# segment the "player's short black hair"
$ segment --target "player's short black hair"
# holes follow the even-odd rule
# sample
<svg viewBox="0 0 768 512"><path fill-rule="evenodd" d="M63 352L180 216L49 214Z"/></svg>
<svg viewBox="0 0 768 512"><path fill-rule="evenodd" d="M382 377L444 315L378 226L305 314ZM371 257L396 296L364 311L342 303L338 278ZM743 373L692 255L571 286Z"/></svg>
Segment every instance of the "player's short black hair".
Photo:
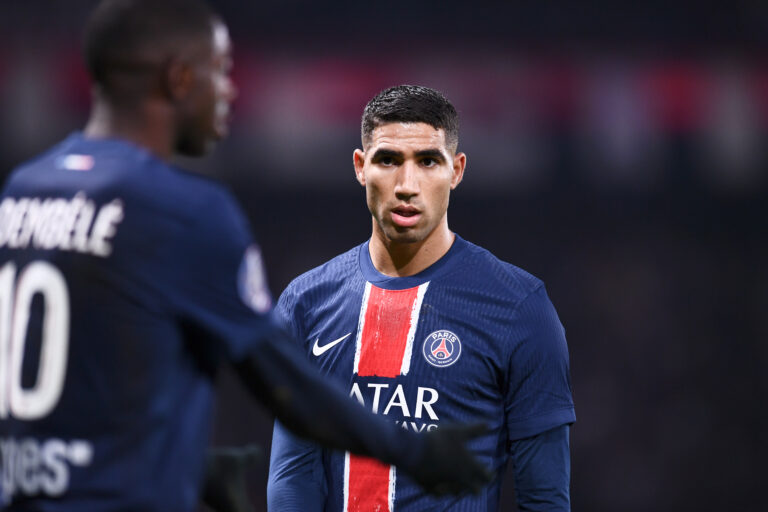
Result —
<svg viewBox="0 0 768 512"><path fill-rule="evenodd" d="M203 40L210 37L212 22L219 17L203 0L103 0L92 12L85 30L83 48L86 65L94 81L104 86L108 76L115 70L135 71L150 57L164 54L174 44Z"/></svg>
<svg viewBox="0 0 768 512"><path fill-rule="evenodd" d="M436 129L443 129L445 133L446 145L454 151L458 145L459 123L457 111L448 99L440 92L427 87L414 85L401 85L382 90L366 106L363 113L361 131L362 141L364 146L370 143L372 132L378 127L384 124L399 122L412 123L425 123Z"/></svg>

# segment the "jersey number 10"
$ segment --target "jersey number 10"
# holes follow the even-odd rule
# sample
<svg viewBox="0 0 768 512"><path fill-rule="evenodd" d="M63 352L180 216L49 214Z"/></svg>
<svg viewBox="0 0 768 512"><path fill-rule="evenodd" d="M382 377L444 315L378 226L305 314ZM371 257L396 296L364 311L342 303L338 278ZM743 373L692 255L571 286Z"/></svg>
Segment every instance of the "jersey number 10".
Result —
<svg viewBox="0 0 768 512"><path fill-rule="evenodd" d="M14 262L7 262L0 270L0 420L10 415L20 420L33 420L42 418L51 412L58 402L63 388L67 364L70 310L68 289L64 277L56 267L45 261L33 261L17 274ZM36 294L41 294L44 304L41 347L37 378L33 388L22 388L22 366L32 301Z"/></svg>

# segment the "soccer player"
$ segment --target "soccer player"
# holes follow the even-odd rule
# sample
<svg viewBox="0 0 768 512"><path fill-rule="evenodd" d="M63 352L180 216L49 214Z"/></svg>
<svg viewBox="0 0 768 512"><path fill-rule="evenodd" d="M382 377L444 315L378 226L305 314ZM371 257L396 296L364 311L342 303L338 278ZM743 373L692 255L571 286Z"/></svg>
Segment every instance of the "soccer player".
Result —
<svg viewBox="0 0 768 512"><path fill-rule="evenodd" d="M520 510L569 511L569 426L575 419L570 386L568 354L563 328L540 280L451 232L446 219L450 193L463 179L467 156L458 151L458 117L455 109L443 95L429 88L405 85L383 90L366 105L362 118L362 148L353 152L356 179L364 187L373 222L371 239L295 279L281 295L278 305L309 357L327 374L343 384L352 398L408 431L422 433L438 431L451 422L486 421L491 429L471 445L477 455L495 469L495 480L478 496L436 498L424 494L398 469L354 454L322 449L309 442L296 439L276 423L273 438L268 495L269 511L344 512L488 511L497 509L502 477L509 459L514 467L517 500Z"/></svg>
<svg viewBox="0 0 768 512"><path fill-rule="evenodd" d="M334 447L371 455L401 466L431 490L455 492L483 485L485 470L463 446L473 434L471 427L424 439L400 432L394 424L365 411L324 379L287 338L273 312L259 250L235 201L221 185L168 164L172 154L201 155L226 133L230 105L236 93L230 78L230 40L224 23L200 0L106 0L94 10L85 33L85 57L94 82L94 100L88 126L10 174L0 201L0 509L20 511L192 511L197 503L212 414L213 376L220 361L231 360L254 395L297 432Z"/></svg>

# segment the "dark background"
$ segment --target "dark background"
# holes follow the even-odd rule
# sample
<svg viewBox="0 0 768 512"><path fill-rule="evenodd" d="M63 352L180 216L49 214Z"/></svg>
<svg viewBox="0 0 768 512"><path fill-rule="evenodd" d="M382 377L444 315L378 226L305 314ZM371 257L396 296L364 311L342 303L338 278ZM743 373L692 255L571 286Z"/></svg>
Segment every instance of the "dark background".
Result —
<svg viewBox="0 0 768 512"><path fill-rule="evenodd" d="M424 84L445 92L459 110L462 122L460 148L469 155L465 180L452 197L450 225L458 234L544 279L568 333L578 423L572 429L572 499L574 511L759 510L766 478L768 319L767 153L768 113L768 5L764 2L584 2L395 2L367 4L349 1L315 2L304 0L248 2L231 0L215 2L230 24L235 45L235 75L240 92L231 137L204 161L182 163L226 181L242 202L264 251L276 296L294 276L367 239L371 228L363 191L354 180L351 154L359 144L359 117L367 100L384 87L404 83ZM3 174L85 122L89 99L87 78L79 59L79 33L92 1L3 0L0 6L0 169ZM215 442L269 442L271 420L224 371ZM251 474L253 497L263 511L266 463ZM511 510L511 484L503 495Z"/></svg>

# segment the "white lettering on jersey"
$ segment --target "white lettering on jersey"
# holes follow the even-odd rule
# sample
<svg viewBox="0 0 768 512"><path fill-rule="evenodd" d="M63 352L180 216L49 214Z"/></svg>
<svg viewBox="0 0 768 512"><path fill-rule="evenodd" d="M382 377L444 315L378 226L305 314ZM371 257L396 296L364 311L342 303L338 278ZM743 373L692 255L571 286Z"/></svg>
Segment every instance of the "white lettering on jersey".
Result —
<svg viewBox="0 0 768 512"><path fill-rule="evenodd" d="M422 408L426 411L431 420L439 420L431 405L438 401L438 393L435 389L423 387L419 387L418 390L416 406L414 414L416 418L422 418ZM429 400L425 400L424 397L425 392L427 392L431 395Z"/></svg>
<svg viewBox="0 0 768 512"><path fill-rule="evenodd" d="M350 397L354 397L360 404L360 405L365 406L365 403L361 392L358 383L354 382L352 388L350 392Z"/></svg>
<svg viewBox="0 0 768 512"><path fill-rule="evenodd" d="M354 398L363 406L370 404L372 412L378 414L383 394L387 404L382 415L389 415L391 408L399 408L403 417L421 419L424 413L433 421L440 421L433 407L439 399L439 392L433 388L418 386L417 391L417 396L414 408L409 407L405 396L405 392L402 384L397 384L391 395L381 390L389 390L390 385L386 383L366 383L367 392L363 393L359 382L353 382L349 395ZM412 417L410 410L414 411Z"/></svg>
<svg viewBox="0 0 768 512"><path fill-rule="evenodd" d="M372 413L378 414L379 405L380 397L380 393L382 388L387 388L390 386L387 384L374 384L372 383L367 385L370 388L374 388L374 394L372 406Z"/></svg>
<svg viewBox="0 0 768 512"><path fill-rule="evenodd" d="M115 199L97 209L95 202L87 197L84 192L78 192L72 199L56 198L5 198L0 205L0 247L6 246L12 249L25 249L31 246L36 249L72 251L103 257L107 257L111 254L112 248L110 241L116 234L118 224L124 219L123 202L119 199Z"/></svg>
<svg viewBox="0 0 768 512"><path fill-rule="evenodd" d="M421 433L425 431L430 432L438 428L437 424L418 423L412 421L408 422L404 421L395 421L396 424L400 426L403 430L410 430L416 433Z"/></svg>
<svg viewBox="0 0 768 512"><path fill-rule="evenodd" d="M123 210L122 201L115 200L101 207L93 225L91 237L89 242L90 252L95 255L105 257L110 255L112 248L108 241L111 238L116 234L116 227L123 219Z"/></svg>
<svg viewBox="0 0 768 512"><path fill-rule="evenodd" d="M403 393L403 389L401 384L398 384L395 391L385 409L383 414L385 415L389 414L390 409L394 406L399 407L403 416L406 417L410 417L410 413Z"/></svg>
<svg viewBox="0 0 768 512"><path fill-rule="evenodd" d="M81 440L66 441L56 438L41 440L30 439L0 438L0 463L3 471L0 477L0 503L8 504L16 493L31 496L42 494L53 497L60 496L66 492L69 486L71 466L83 467L91 464L93 457L93 449L90 442Z"/></svg>

